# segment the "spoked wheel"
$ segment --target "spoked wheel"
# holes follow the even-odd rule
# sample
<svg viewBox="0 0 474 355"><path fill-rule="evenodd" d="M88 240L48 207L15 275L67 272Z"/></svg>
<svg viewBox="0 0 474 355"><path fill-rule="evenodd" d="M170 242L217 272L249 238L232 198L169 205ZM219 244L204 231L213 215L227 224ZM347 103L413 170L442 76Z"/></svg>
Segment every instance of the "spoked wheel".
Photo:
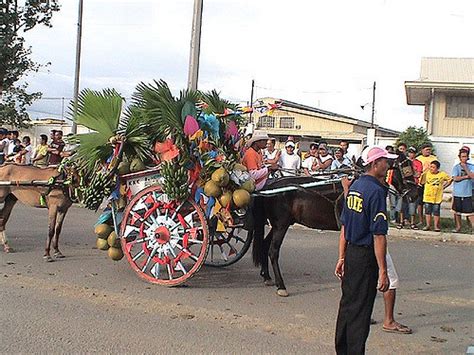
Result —
<svg viewBox="0 0 474 355"><path fill-rule="evenodd" d="M159 186L152 186L141 191L131 200L124 213L121 226L121 241L123 251L133 269L137 272L139 276L149 282L169 286L175 286L183 283L195 274L200 268L205 260L208 249L208 227L206 218L200 207L191 199L181 202L168 199L167 195L162 192Z"/></svg>
<svg viewBox="0 0 474 355"><path fill-rule="evenodd" d="M228 266L240 260L248 250L251 244L252 240L248 232L242 228L227 228L226 232L215 232L210 235L209 251L205 263L206 266L221 267Z"/></svg>

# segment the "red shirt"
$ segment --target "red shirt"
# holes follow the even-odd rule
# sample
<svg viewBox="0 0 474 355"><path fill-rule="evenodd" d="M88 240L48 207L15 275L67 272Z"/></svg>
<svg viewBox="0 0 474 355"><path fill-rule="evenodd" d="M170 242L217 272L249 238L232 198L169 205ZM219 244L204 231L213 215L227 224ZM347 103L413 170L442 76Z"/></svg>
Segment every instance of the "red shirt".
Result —
<svg viewBox="0 0 474 355"><path fill-rule="evenodd" d="M261 169L263 166L263 155L259 152L256 151L252 148L248 148L250 149L247 149L244 155L242 160L242 164L246 166L248 170L248 171Z"/></svg>
<svg viewBox="0 0 474 355"><path fill-rule="evenodd" d="M412 166L415 173L414 179L415 177L415 181L418 185L419 179L423 171L423 164L418 159L414 159L413 161L412 159Z"/></svg>

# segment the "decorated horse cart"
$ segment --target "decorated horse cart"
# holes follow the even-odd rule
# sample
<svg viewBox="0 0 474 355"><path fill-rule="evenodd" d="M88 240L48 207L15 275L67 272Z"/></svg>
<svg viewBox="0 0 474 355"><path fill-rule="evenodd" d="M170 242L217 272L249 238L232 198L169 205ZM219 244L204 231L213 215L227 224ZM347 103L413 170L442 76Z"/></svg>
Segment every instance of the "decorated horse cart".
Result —
<svg viewBox="0 0 474 355"><path fill-rule="evenodd" d="M78 146L75 161L83 175L85 182L80 193L85 206L94 210L103 209L95 227L98 249L107 250L111 259L118 260L125 256L134 271L142 278L149 282L171 286L179 285L189 279L205 264L211 266L226 266L236 262L245 254L251 244L251 237L243 227L254 184L244 166L239 163L243 142L241 125L246 122L242 116L246 111L220 98L216 92L204 93L183 91L178 98L174 98L165 82L160 81L151 85L139 84L133 103L125 112L121 112L122 98L113 90L98 92L86 90L80 96L76 119L77 124L87 127L94 132L75 136Z"/></svg>

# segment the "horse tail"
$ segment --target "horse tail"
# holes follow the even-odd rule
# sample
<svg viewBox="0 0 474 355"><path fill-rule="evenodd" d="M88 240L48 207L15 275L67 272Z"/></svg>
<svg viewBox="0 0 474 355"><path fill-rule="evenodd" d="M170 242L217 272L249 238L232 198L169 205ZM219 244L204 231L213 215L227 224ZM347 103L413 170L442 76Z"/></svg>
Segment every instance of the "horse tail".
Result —
<svg viewBox="0 0 474 355"><path fill-rule="evenodd" d="M264 235L260 233L253 233L256 231L252 231L249 233L253 234L253 239L252 256L254 264L257 267L261 266L262 260L264 256L263 257L264 245Z"/></svg>
<svg viewBox="0 0 474 355"><path fill-rule="evenodd" d="M255 266L260 266L262 262L264 255L264 237L265 221L266 221L263 202L263 197L258 198L258 197L254 199L252 207L253 227L249 232L250 233L249 237L253 237L253 242L252 255Z"/></svg>

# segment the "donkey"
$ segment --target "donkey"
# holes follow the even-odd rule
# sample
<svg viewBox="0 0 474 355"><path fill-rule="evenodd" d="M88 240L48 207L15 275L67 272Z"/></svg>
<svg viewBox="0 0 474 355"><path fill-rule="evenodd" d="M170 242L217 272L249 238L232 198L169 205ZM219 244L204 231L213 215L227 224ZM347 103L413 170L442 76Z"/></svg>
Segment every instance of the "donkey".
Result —
<svg viewBox="0 0 474 355"><path fill-rule="evenodd" d="M249 232L253 238L253 260L256 266L261 266L260 274L263 278L266 285L273 285L268 268L268 257L272 264L278 295L284 297L288 295L281 273L279 265L279 254L282 243L289 227L295 223L301 224L310 228L336 231L340 229L339 217L342 211L344 198L342 183L334 181L324 185L305 189L298 185L316 181L313 177L288 177L279 179L269 185L266 189L295 186L296 190L278 193L271 196L256 196L253 207L255 219L253 227ZM267 219L270 223L271 229L264 239L264 226Z"/></svg>
<svg viewBox="0 0 474 355"><path fill-rule="evenodd" d="M59 172L57 167L51 167L43 168L12 164L8 164L0 167L0 203L4 205L0 212L0 241L3 245L5 252L11 252L12 250L8 243L5 231L6 226L12 210L17 201L36 208L48 208L48 215L49 219L48 228L48 234L45 248L44 259L49 262L54 261L50 254L51 242L53 243L54 255L55 258L64 258L58 247L59 238L66 213L72 204L72 189L78 186L79 180L76 168L64 166L64 171ZM33 181L50 181L50 183L41 186L33 184ZM66 179L69 179L70 184L64 184Z"/></svg>

